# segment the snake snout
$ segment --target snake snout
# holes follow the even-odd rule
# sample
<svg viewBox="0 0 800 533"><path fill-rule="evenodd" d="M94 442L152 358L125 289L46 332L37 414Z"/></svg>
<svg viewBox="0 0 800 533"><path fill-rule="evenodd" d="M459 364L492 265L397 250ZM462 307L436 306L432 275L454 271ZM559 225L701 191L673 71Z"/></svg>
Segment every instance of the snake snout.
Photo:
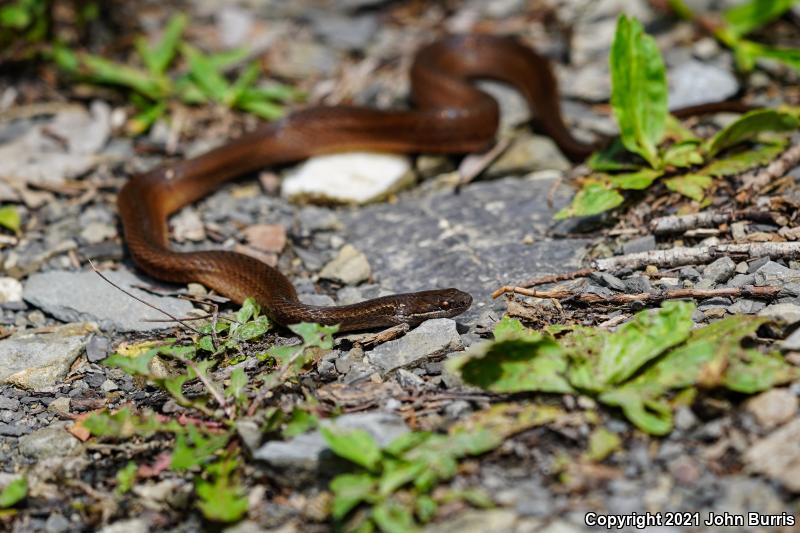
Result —
<svg viewBox="0 0 800 533"><path fill-rule="evenodd" d="M454 288L424 291L413 294L413 302L409 305L404 307L406 321L415 323L434 318L448 318L456 316L467 310L473 301L470 294Z"/></svg>

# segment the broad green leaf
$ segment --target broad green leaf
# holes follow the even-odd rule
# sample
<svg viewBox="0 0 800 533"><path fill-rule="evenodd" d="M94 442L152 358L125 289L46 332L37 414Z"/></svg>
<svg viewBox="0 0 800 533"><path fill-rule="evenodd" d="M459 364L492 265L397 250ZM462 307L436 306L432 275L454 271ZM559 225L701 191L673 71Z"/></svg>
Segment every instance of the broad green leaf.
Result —
<svg viewBox="0 0 800 533"><path fill-rule="evenodd" d="M566 379L567 361L558 344L554 340L537 335L524 338L482 343L469 350L463 355L448 362L448 368L459 373L465 382L495 392L509 392L536 391L560 393L567 393L573 390Z"/></svg>
<svg viewBox="0 0 800 533"><path fill-rule="evenodd" d="M721 151L744 141L752 139L757 135L764 132L772 131L776 132L796 130L800 125L800 120L792 113L775 109L759 109L748 112L715 134L706 144L706 151L711 158Z"/></svg>
<svg viewBox="0 0 800 533"><path fill-rule="evenodd" d="M6 509L11 507L21 501L27 496L28 488L27 478L21 477L10 482L0 493L0 509Z"/></svg>
<svg viewBox="0 0 800 533"><path fill-rule="evenodd" d="M18 209L12 205L8 205L0 207L0 227L4 228L11 231L16 234L20 233L21 225L21 220Z"/></svg>
<svg viewBox="0 0 800 533"><path fill-rule="evenodd" d="M383 496L387 496L395 491L399 488L413 481L421 475L427 470L428 466L425 462L419 461L415 462L395 461L386 461L380 479L378 490L379 494Z"/></svg>
<svg viewBox="0 0 800 533"><path fill-rule="evenodd" d="M419 530L414 521L413 515L409 509L397 503L391 501L387 501L378 505L373 509L372 518L382 531L386 533L413 533Z"/></svg>
<svg viewBox="0 0 800 533"><path fill-rule="evenodd" d="M667 86L665 69L661 56L654 39L644 33L642 25L636 20L620 14L610 55L610 63L612 86L611 103L620 128L622 142L629 151L639 154L654 168L659 166L659 159L657 147L664 135L668 111L667 104Z"/></svg>
<svg viewBox="0 0 800 533"><path fill-rule="evenodd" d="M257 318L242 325L236 330L236 338L242 341L249 341L263 336L270 328L270 323L268 318L262 315Z"/></svg>
<svg viewBox="0 0 800 533"><path fill-rule="evenodd" d="M786 145L786 141L782 141L759 145L755 148L737 152L714 160L697 172L701 174L718 177L736 175L754 168L768 164L782 153Z"/></svg>
<svg viewBox="0 0 800 533"><path fill-rule="evenodd" d="M685 174L687 175L678 176L664 180L664 182L668 189L684 195L691 199L698 201L702 201L706 190L712 185L713 181L709 176L694 174Z"/></svg>
<svg viewBox="0 0 800 533"><path fill-rule="evenodd" d="M426 495L421 495L416 498L415 507L415 513L419 518L422 523L427 523L434 517L438 509L438 504L434 499Z"/></svg>
<svg viewBox="0 0 800 533"><path fill-rule="evenodd" d="M335 520L342 520L353 509L360 503L373 501L377 488L377 484L374 478L370 474L364 473L359 474L342 474L334 478L330 484L330 488L333 494L332 515Z"/></svg>
<svg viewBox="0 0 800 533"><path fill-rule="evenodd" d="M663 174L663 171L649 168L644 168L635 172L620 174L609 176L608 180L614 188L626 190L642 190L648 188L657 179Z"/></svg>
<svg viewBox="0 0 800 533"><path fill-rule="evenodd" d="M529 339L535 341L541 340L541 334L523 325L520 320L506 315L496 324L493 331L495 341L501 341L519 339Z"/></svg>
<svg viewBox="0 0 800 533"><path fill-rule="evenodd" d="M797 368L787 363L779 352L764 354L754 349L740 351L730 363L725 374L724 385L728 388L735 391L748 394L764 391L776 385L786 383L798 378L800 374Z"/></svg>
<svg viewBox="0 0 800 533"><path fill-rule="evenodd" d="M564 208L555 215L555 219L562 219L579 216L589 216L598 214L614 208L620 205L624 200L623 196L617 191L597 183L591 183L586 185L575 195L570 206Z"/></svg>
<svg viewBox="0 0 800 533"><path fill-rule="evenodd" d="M628 170L635 170L641 167L641 164L629 161L631 153L626 150L619 138L614 138L609 145L599 151L593 152L586 162L587 166L594 171L599 172L619 171Z"/></svg>
<svg viewBox="0 0 800 533"><path fill-rule="evenodd" d="M699 149L699 142L695 141L684 141L672 145L665 151L663 157L665 165L680 168L685 168L704 163L703 157Z"/></svg>
<svg viewBox="0 0 800 533"><path fill-rule="evenodd" d="M723 15L724 19L728 26L728 30L736 37L741 37L759 28L776 19L798 2L798 0L749 0L749 1L726 10Z"/></svg>
<svg viewBox="0 0 800 533"><path fill-rule="evenodd" d="M324 427L320 429L330 449L339 456L372 471L376 469L381 457L381 450L374 438L369 433L364 430L358 429L350 431L345 431Z"/></svg>
<svg viewBox="0 0 800 533"><path fill-rule="evenodd" d="M260 312L260 305L251 297L246 298L241 307L236 314L236 320L240 323L239 325L246 323L254 317L258 316Z"/></svg>
<svg viewBox="0 0 800 533"><path fill-rule="evenodd" d="M332 349L333 345L333 339L332 335L338 331L338 326L327 326L311 323L300 323L289 326L290 330L301 337L305 347L318 347L324 349Z"/></svg>
<svg viewBox="0 0 800 533"><path fill-rule="evenodd" d="M586 335L585 329L578 329L569 335L577 337L569 349L574 365L570 368L569 379L574 385L593 390L604 390L627 379L644 365L658 356L664 351L685 341L688 336L693 324L691 317L695 307L692 303L680 301L669 301L664 303L660 309L641 312L612 333L595 331L588 335L592 342L600 343L599 354L587 353L580 349L582 336ZM592 377L587 381L587 375Z"/></svg>

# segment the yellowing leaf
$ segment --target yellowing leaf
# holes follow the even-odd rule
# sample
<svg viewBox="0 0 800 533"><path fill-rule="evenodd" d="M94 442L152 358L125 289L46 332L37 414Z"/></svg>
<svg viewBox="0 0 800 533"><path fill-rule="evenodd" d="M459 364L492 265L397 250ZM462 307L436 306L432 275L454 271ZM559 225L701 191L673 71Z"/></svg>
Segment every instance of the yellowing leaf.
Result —
<svg viewBox="0 0 800 533"><path fill-rule="evenodd" d="M11 205L8 205L0 207L0 226L17 234L19 233L21 226L21 221L19 213L16 207Z"/></svg>
<svg viewBox="0 0 800 533"><path fill-rule="evenodd" d="M664 182L668 189L682 194L696 201L702 201L706 190L712 185L713 181L711 177L695 174L685 174L687 175L678 176L664 180Z"/></svg>

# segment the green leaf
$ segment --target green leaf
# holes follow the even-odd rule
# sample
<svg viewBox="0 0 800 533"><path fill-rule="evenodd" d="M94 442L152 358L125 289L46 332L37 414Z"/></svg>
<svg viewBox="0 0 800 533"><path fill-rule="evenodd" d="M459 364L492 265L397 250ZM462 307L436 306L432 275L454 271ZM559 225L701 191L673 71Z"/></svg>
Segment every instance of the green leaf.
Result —
<svg viewBox="0 0 800 533"><path fill-rule="evenodd" d="M243 303L241 308L236 312L236 319L239 325L243 324L258 316L260 312L260 307L253 297L247 297Z"/></svg>
<svg viewBox="0 0 800 533"><path fill-rule="evenodd" d="M625 147L619 138L614 138L609 145L602 149L593 153L586 162L587 166L594 171L599 172L619 171L628 170L635 170L641 167L641 165L624 159L630 159L630 152L626 151Z"/></svg>
<svg viewBox="0 0 800 533"><path fill-rule="evenodd" d="M706 143L706 151L711 158L723 150L750 139L763 132L772 131L778 132L796 130L800 125L800 120L792 113L775 109L757 109L747 113L718 132Z"/></svg>
<svg viewBox="0 0 800 533"><path fill-rule="evenodd" d="M800 71L800 49L796 48L780 47L774 47L755 43L757 45L753 51L759 56L761 57L778 61L796 70Z"/></svg>
<svg viewBox="0 0 800 533"><path fill-rule="evenodd" d="M187 22L187 17L183 14L179 14L173 16L169 21L159 42L151 48L147 46L146 41L141 36L136 42L137 48L143 61L150 72L156 74L163 74L176 55L182 34Z"/></svg>
<svg viewBox="0 0 800 533"><path fill-rule="evenodd" d="M233 107L246 95L246 91L255 83L259 76L260 72L260 68L257 62L253 62L248 65L231 87L225 99L227 105Z"/></svg>
<svg viewBox="0 0 800 533"><path fill-rule="evenodd" d="M381 450L377 443L370 433L364 430L358 429L350 431L344 431L333 428L325 427L320 429L330 449L339 456L372 471L376 469L381 458Z"/></svg>
<svg viewBox="0 0 800 533"><path fill-rule="evenodd" d="M388 501L380 504L375 507L372 514L373 519L382 531L386 533L413 533L420 530L415 524L411 511L406 507L392 501Z"/></svg>
<svg viewBox="0 0 800 533"><path fill-rule="evenodd" d="M536 342L541 339L541 334L531 329L525 327L519 320L506 315L496 324L493 331L494 339L498 341L521 339L528 339Z"/></svg>
<svg viewBox="0 0 800 533"><path fill-rule="evenodd" d="M206 469L213 481L207 481L197 477L195 484L196 492L199 498L198 506L205 517L211 521L228 523L239 521L248 511L248 501L246 492L238 483L235 476L235 470L239 467L236 459L223 459L217 463L211 465Z"/></svg>
<svg viewBox="0 0 800 533"><path fill-rule="evenodd" d="M80 72L87 78L95 83L115 85L127 88L154 100L158 100L167 96L170 91L170 83L168 78L157 76L145 71L110 61L102 57L81 53L78 57L81 64Z"/></svg>
<svg viewBox="0 0 800 533"><path fill-rule="evenodd" d="M289 85L277 83L273 82L266 86L250 87L245 90L243 95L243 99L248 100L257 100L261 101L268 100L286 102L303 100L304 96L303 92Z"/></svg>
<svg viewBox="0 0 800 533"><path fill-rule="evenodd" d="M751 0L743 4L735 6L725 11L723 14L724 19L728 26L728 30L732 33L734 37L741 37L763 26L779 17L799 1L795 0Z"/></svg>
<svg viewBox="0 0 800 533"><path fill-rule="evenodd" d="M187 44L183 44L181 49L188 61L190 71L190 75L192 79L208 98L219 103L223 103L229 90L229 85L212 60L197 49Z"/></svg>
<svg viewBox="0 0 800 533"><path fill-rule="evenodd" d="M622 142L629 151L639 154L654 168L659 166L659 159L657 147L664 135L668 111L667 104L667 86L665 68L660 54L654 39L644 33L641 24L636 20L620 14L610 56L610 63L612 86L611 103L620 128Z"/></svg>
<svg viewBox="0 0 800 533"><path fill-rule="evenodd" d="M685 168L704 163L702 154L699 149L699 142L691 140L676 143L669 147L664 153L663 159L665 165L680 168Z"/></svg>
<svg viewBox="0 0 800 533"><path fill-rule="evenodd" d="M257 100L245 99L237 103L237 107L247 112L258 116L266 120L273 120L285 115L285 110L282 106L263 100Z"/></svg>
<svg viewBox="0 0 800 533"><path fill-rule="evenodd" d="M239 403L243 402L246 398L245 392L248 382L248 376L242 367L234 369L234 370L231 374L230 379L230 383L225 392L226 396L232 397Z"/></svg>
<svg viewBox="0 0 800 533"><path fill-rule="evenodd" d="M691 317L695 307L693 303L681 301L667 301L658 310L648 310L638 313L628 322L621 326L613 333L597 330L577 329L568 336L566 351L574 362L569 372L569 380L575 386L590 390L605 390L610 386L623 382L648 362L655 358L667 349L681 343L687 339L693 323ZM590 353L585 350L587 340L595 347Z"/></svg>
<svg viewBox="0 0 800 533"><path fill-rule="evenodd" d="M150 364L152 360L156 355L158 351L157 349L150 349L143 353L133 356L128 356L116 353L103 360L103 365L118 368L131 375L137 375L150 376Z"/></svg>
<svg viewBox="0 0 800 533"><path fill-rule="evenodd" d="M8 205L0 207L0 227L4 228L13 232L19 234L21 227L21 220L18 209L12 205Z"/></svg>
<svg viewBox="0 0 800 533"><path fill-rule="evenodd" d="M289 329L296 334L300 336L305 347L317 347L328 350L333 348L333 339L332 335L338 331L338 326L327 326L311 323L300 323L298 324L290 325Z"/></svg>
<svg viewBox="0 0 800 533"><path fill-rule="evenodd" d="M137 463L130 461L123 468L117 471L116 480L117 485L115 491L116 494L121 495L130 491L134 485L136 480L138 468Z"/></svg>
<svg viewBox="0 0 800 533"><path fill-rule="evenodd" d="M724 385L728 388L735 391L748 394L764 391L776 385L789 382L797 378L799 373L797 368L787 363L778 352L764 354L754 349L740 351L737 357L732 360L725 374Z"/></svg>
<svg viewBox="0 0 800 533"><path fill-rule="evenodd" d="M0 8L0 26L20 30L26 28L31 22L31 15L22 5L16 4L18 5L8 5Z"/></svg>
<svg viewBox="0 0 800 533"><path fill-rule="evenodd" d="M187 430L186 434L180 434L176 435L176 441L172 454L171 467L175 470L187 470L205 463L209 461L213 456L227 444L230 439L230 435L226 433L204 435L195 425L190 424L186 426Z"/></svg>
<svg viewBox="0 0 800 533"><path fill-rule="evenodd" d="M648 188L657 179L663 174L663 171L654 169L644 168L635 172L609 176L608 180L613 187L625 190L642 190Z"/></svg>
<svg viewBox="0 0 800 533"><path fill-rule="evenodd" d="M291 438L298 435L306 432L318 426L318 421L317 417L305 410L295 407L292 412L291 416L282 432L282 436L287 439Z"/></svg>
<svg viewBox="0 0 800 533"><path fill-rule="evenodd" d="M697 174L685 174L687 175L678 176L664 180L664 182L668 189L672 190L699 202L703 200L706 190L712 185L713 181L711 177Z"/></svg>
<svg viewBox="0 0 800 533"><path fill-rule="evenodd" d="M236 331L236 337L238 340L245 341L256 339L264 335L269 330L271 325L269 319L265 316L260 316L255 319L244 324L238 327Z"/></svg>
<svg viewBox="0 0 800 533"><path fill-rule="evenodd" d="M787 143L785 141L763 144L754 148L736 152L730 155L712 161L698 172L703 175L707 175L718 177L736 175L754 168L765 165L771 162L783 152Z"/></svg>
<svg viewBox="0 0 800 533"><path fill-rule="evenodd" d="M541 391L545 392L566 393L573 391L566 378L567 360L558 344L553 340L540 335L533 337L482 343L469 350L463 355L448 362L448 368L459 373L465 382L495 392Z"/></svg>
<svg viewBox="0 0 800 533"><path fill-rule="evenodd" d="M127 124L127 131L134 135L141 134L145 132L159 119L165 115L167 108L166 102L160 102L150 106L136 114Z"/></svg>
<svg viewBox="0 0 800 533"><path fill-rule="evenodd" d="M332 480L330 484L330 489L333 493L332 516L335 520L342 520L353 509L359 504L363 502L370 502L374 500L377 484L374 478L370 474L364 473L359 474L343 474L339 475Z"/></svg>
<svg viewBox="0 0 800 533"><path fill-rule="evenodd" d="M621 440L619 436L603 427L598 427L590 435L588 449L586 453L586 458L591 461L596 462L602 461L620 448L621 444Z"/></svg>
<svg viewBox="0 0 800 533"><path fill-rule="evenodd" d="M561 210L555 215L555 219L562 219L579 216L589 216L598 214L607 211L616 207L623 203L624 199L619 192L604 185L596 183L591 183L584 186L575 196L572 201L571 205Z"/></svg>
<svg viewBox="0 0 800 533"><path fill-rule="evenodd" d="M28 485L26 477L20 477L10 482L0 493L0 509L6 509L11 507L26 498L28 490Z"/></svg>

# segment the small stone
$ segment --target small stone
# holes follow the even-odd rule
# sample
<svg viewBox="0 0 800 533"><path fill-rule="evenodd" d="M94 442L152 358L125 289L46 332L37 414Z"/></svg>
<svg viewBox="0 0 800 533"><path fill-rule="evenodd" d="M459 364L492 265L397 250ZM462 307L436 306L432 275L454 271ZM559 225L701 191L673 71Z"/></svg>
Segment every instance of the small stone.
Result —
<svg viewBox="0 0 800 533"><path fill-rule="evenodd" d="M700 469L695 459L687 455L681 455L669 464L669 470L672 475L679 484L686 486L694 485L700 477L701 473Z"/></svg>
<svg viewBox="0 0 800 533"><path fill-rule="evenodd" d="M323 294L317 294L301 294L298 296L301 302L308 305L323 306L331 306L336 305L334 301L330 296Z"/></svg>
<svg viewBox="0 0 800 533"><path fill-rule="evenodd" d="M72 525L61 513L55 512L50 514L45 523L45 533L63 533L72 529Z"/></svg>
<svg viewBox="0 0 800 533"><path fill-rule="evenodd" d="M62 396L55 399L47 406L47 409L52 412L62 415L68 415L70 412L70 398L66 396Z"/></svg>
<svg viewBox="0 0 800 533"><path fill-rule="evenodd" d="M746 286L755 284L755 274L737 274L728 281L727 285L733 288L741 288Z"/></svg>
<svg viewBox="0 0 800 533"><path fill-rule="evenodd" d="M725 256L718 259L706 266L703 272L703 278L711 281L714 283L722 283L729 279L734 273L736 269L736 265L730 257Z"/></svg>
<svg viewBox="0 0 800 533"><path fill-rule="evenodd" d="M418 174L424 178L429 178L446 172L450 172L454 170L454 166L450 157L438 155L423 154L418 156L415 162L415 167Z"/></svg>
<svg viewBox="0 0 800 533"><path fill-rule="evenodd" d="M772 285L783 285L790 282L795 283L800 282L800 272L788 268L773 261L767 261L755 271L755 281L757 286ZM753 267L751 263L751 272Z"/></svg>
<svg viewBox="0 0 800 533"><path fill-rule="evenodd" d="M198 212L192 207L188 207L183 209L175 216L170 219L172 230L172 235L177 242L184 242L189 241L196 242L200 242L206 239L205 228Z"/></svg>
<svg viewBox="0 0 800 533"><path fill-rule="evenodd" d="M762 310L766 305L763 301L746 298L739 299L731 305L726 308L732 314L755 314Z"/></svg>
<svg viewBox="0 0 800 533"><path fill-rule="evenodd" d="M800 321L800 306L788 303L779 303L777 304L772 304L765 307L757 314L760 316L764 316L789 326L793 325Z"/></svg>
<svg viewBox="0 0 800 533"><path fill-rule="evenodd" d="M604 286L617 291L623 291L627 288L624 282L618 278L610 274L603 272L592 272L590 275L591 278Z"/></svg>
<svg viewBox="0 0 800 533"><path fill-rule="evenodd" d="M642 276L632 276L625 279L624 282L626 288L625 292L632 293L645 293L650 292L652 288L650 282L649 278Z"/></svg>
<svg viewBox="0 0 800 533"><path fill-rule="evenodd" d="M15 302L21 302L22 300L23 288L21 283L17 279L9 277L0 277L0 304Z"/></svg>
<svg viewBox="0 0 800 533"><path fill-rule="evenodd" d="M746 409L753 414L756 419L761 426L766 429L771 429L791 420L797 412L799 403L797 396L788 389L784 388L775 388L762 393L748 400L746 404Z"/></svg>
<svg viewBox="0 0 800 533"><path fill-rule="evenodd" d="M362 50L367 46L379 28L378 18L373 14L367 14L359 16L333 16L329 13L321 13L320 16L313 17L312 22L316 33L326 42L334 48L345 50Z"/></svg>
<svg viewBox="0 0 800 533"><path fill-rule="evenodd" d="M119 388L113 380L107 379L105 380L104 380L100 387L100 388L103 392L108 393L119 389Z"/></svg>
<svg viewBox="0 0 800 533"><path fill-rule="evenodd" d="M550 169L565 171L571 167L570 163L560 151L554 141L548 137L540 136L526 132L516 137L505 151L487 170L487 176L504 176L516 173L525 173L537 170Z"/></svg>
<svg viewBox="0 0 800 533"><path fill-rule="evenodd" d="M87 244L97 244L116 237L117 233L116 229L110 224L95 221L87 224L81 231L80 236Z"/></svg>
<svg viewBox="0 0 800 533"><path fill-rule="evenodd" d="M654 235L645 235L625 242L622 246L624 254L629 254L646 252L651 251L656 249L656 241Z"/></svg>
<svg viewBox="0 0 800 533"><path fill-rule="evenodd" d="M109 351L109 339L103 336L93 335L89 341L86 347L87 358L89 362L96 363L106 358Z"/></svg>
<svg viewBox="0 0 800 533"><path fill-rule="evenodd" d="M749 269L749 268L748 264L744 261L742 261L737 264L736 269L736 273L739 274L747 274Z"/></svg>
<svg viewBox="0 0 800 533"><path fill-rule="evenodd" d="M289 200L295 202L311 201L350 204L364 204L377 201L412 184L414 177L410 159L406 156L363 152L351 152L343 154L336 154L313 157L302 163L286 174L283 182L282 195Z"/></svg>
<svg viewBox="0 0 800 533"><path fill-rule="evenodd" d="M369 279L371 272L369 263L365 255L350 244L343 246L336 258L335 258L325 266L319 274L320 278L327 279L349 285L355 285Z"/></svg>
<svg viewBox="0 0 800 533"><path fill-rule="evenodd" d="M732 223L730 227L731 235L732 239L737 242L741 242L746 240L747 236L747 228L750 222L742 221ZM745 270L743 273L747 271Z"/></svg>
<svg viewBox="0 0 800 533"><path fill-rule="evenodd" d="M286 231L285 227L280 224L257 224L246 227L242 233L249 245L263 252L276 253L282 252L287 242Z"/></svg>
<svg viewBox="0 0 800 533"><path fill-rule="evenodd" d="M757 441L745 452L744 458L749 469L753 472L760 473L781 483L785 488L794 493L800 493L800 418L796 418L777 429L764 438Z"/></svg>
<svg viewBox="0 0 800 533"><path fill-rule="evenodd" d="M463 345L457 330L455 321L447 318L440 318L426 321L399 339L393 340L380 345L366 355L369 361L374 365L380 368L384 374L398 368L412 365L435 355L463 349Z"/></svg>
<svg viewBox="0 0 800 533"><path fill-rule="evenodd" d="M800 351L800 327L793 332L785 339L780 343L781 350L786 351Z"/></svg>
<svg viewBox="0 0 800 533"><path fill-rule="evenodd" d="M40 460L52 457L57 457L69 455L77 449L80 445L80 441L67 431L64 423L57 423L52 425L38 430L19 438L19 449L22 454L30 458Z"/></svg>
<svg viewBox="0 0 800 533"><path fill-rule="evenodd" d="M680 269L679 273L681 278L690 280L691 281L697 281L702 277L699 271L693 267L689 266L690 267L684 267Z"/></svg>
<svg viewBox="0 0 800 533"><path fill-rule="evenodd" d="M151 530L148 524L145 520L138 518L132 519L120 520L115 522L100 529L98 533L147 533Z"/></svg>
<svg viewBox="0 0 800 533"><path fill-rule="evenodd" d="M338 463L319 430L315 430L297 436L286 442L276 441L269 441L253 454L256 459L265 462L279 474L283 481L292 486L300 486L319 480L319 475L329 476L333 474ZM383 447L409 430L402 418L397 414L378 411L343 415L335 419L321 421L323 426L345 431L359 429L366 431Z"/></svg>
<svg viewBox="0 0 800 533"><path fill-rule="evenodd" d="M5 396L0 396L0 410L5 410L16 411L20 406L20 402L18 399Z"/></svg>
<svg viewBox="0 0 800 533"><path fill-rule="evenodd" d="M412 372L402 368L398 368L395 376L399 385L404 388L424 388L426 384L425 380Z"/></svg>

